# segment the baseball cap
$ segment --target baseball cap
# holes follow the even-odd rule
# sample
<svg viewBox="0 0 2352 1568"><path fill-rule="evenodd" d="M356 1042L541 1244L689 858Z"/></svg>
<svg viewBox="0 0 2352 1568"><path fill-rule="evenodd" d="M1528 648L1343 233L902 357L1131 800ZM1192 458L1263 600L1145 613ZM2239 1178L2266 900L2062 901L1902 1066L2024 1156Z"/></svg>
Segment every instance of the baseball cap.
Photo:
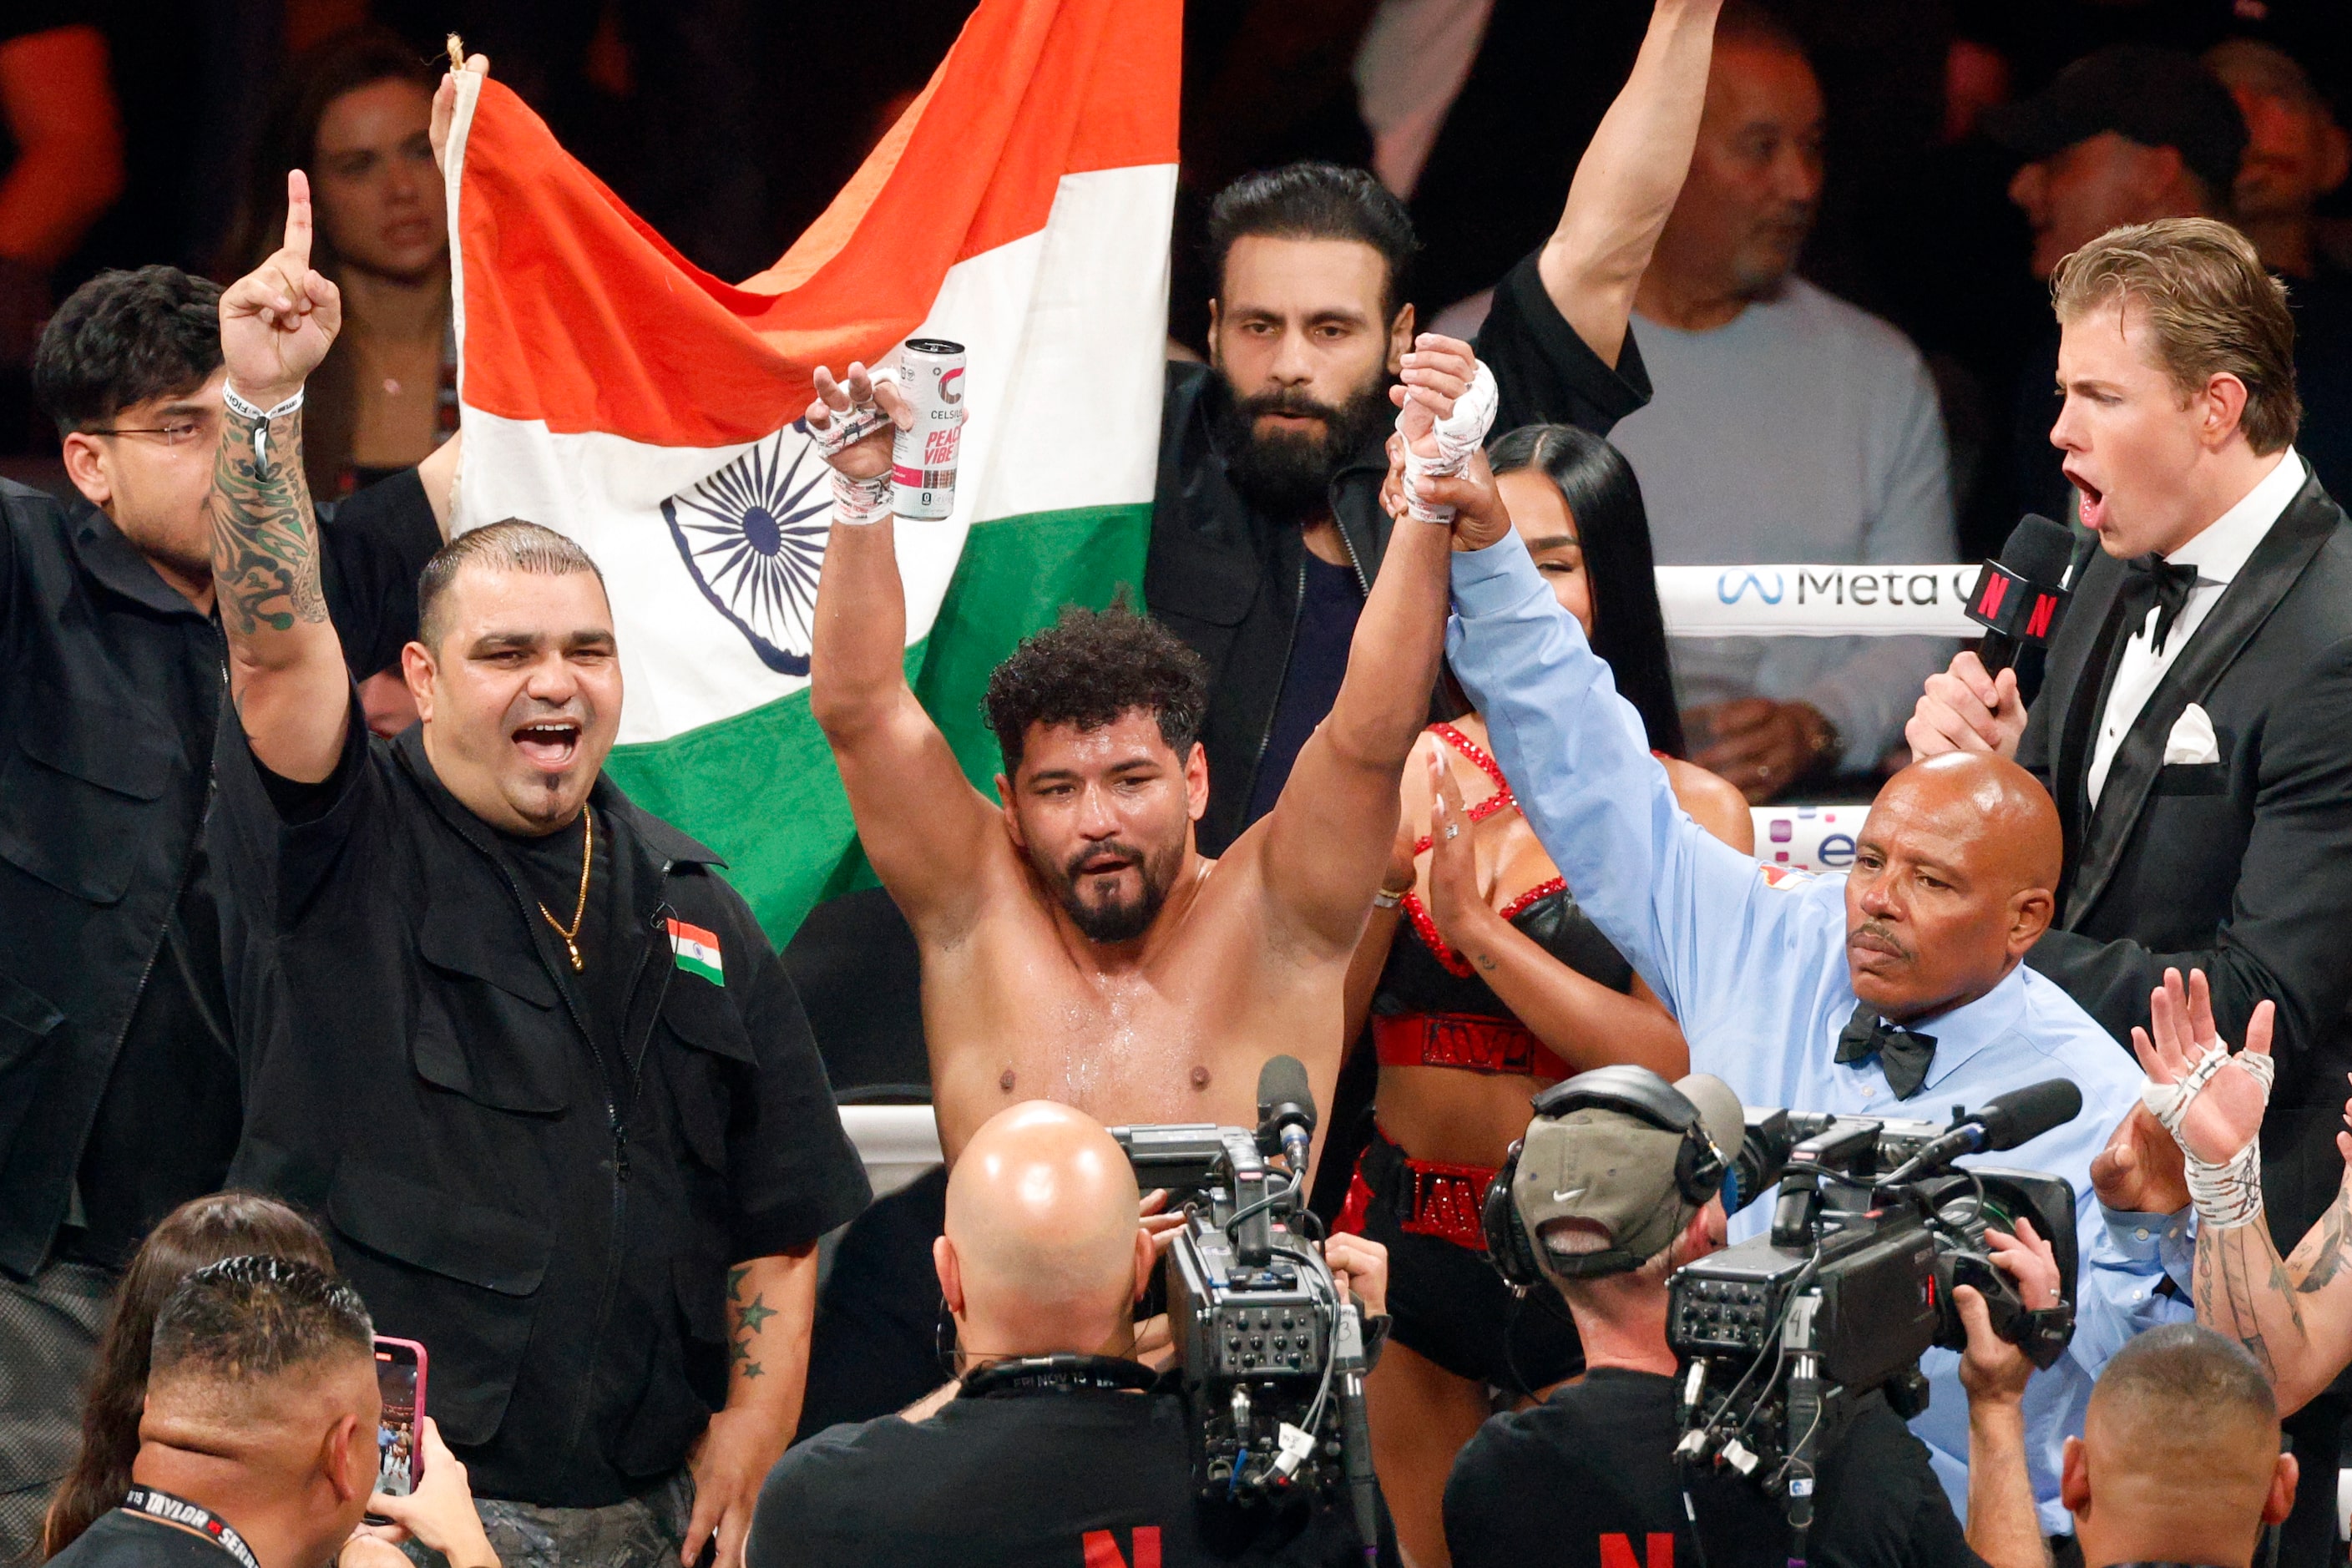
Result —
<svg viewBox="0 0 2352 1568"><path fill-rule="evenodd" d="M1541 1244L1546 1226L1561 1220L1591 1222L1609 1238L1606 1250L1580 1257L1576 1274L1602 1274L1632 1268L1667 1247L1702 1205L1686 1200L1676 1184L1676 1167L1684 1136L1629 1110L1586 1103L1558 1116L1538 1116L1526 1133L1513 1181L1512 1197L1537 1252L1549 1271L1569 1272ZM1700 1129L1727 1164L1737 1158L1745 1137L1745 1116L1740 1099L1722 1079L1696 1073L1674 1083L1672 1090L1698 1111ZM1643 1075L1658 1096L1672 1103L1664 1080L1642 1068L1611 1068L1569 1080L1563 1088L1612 1075Z"/></svg>
<svg viewBox="0 0 2352 1568"><path fill-rule="evenodd" d="M2106 47L2071 63L2034 97L1988 111L1982 124L1995 142L2035 163L2102 132L2111 131L2147 147L2173 146L2187 165L2219 196L2232 189L2247 138L2243 119L2231 92L2194 55L2179 50L2137 43Z"/></svg>

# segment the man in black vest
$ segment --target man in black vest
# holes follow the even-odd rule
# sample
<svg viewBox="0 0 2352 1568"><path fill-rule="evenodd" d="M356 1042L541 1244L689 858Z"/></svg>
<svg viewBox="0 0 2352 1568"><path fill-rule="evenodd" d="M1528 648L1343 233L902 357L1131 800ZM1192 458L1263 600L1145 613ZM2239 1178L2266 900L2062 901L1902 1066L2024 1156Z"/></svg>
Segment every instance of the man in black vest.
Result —
<svg viewBox="0 0 2352 1568"><path fill-rule="evenodd" d="M852 1218L869 1195L793 987L743 900L717 876L718 857L630 803L600 770L619 726L622 681L609 603L594 564L570 539L515 520L465 533L426 563L403 669L422 721L392 742L368 735L321 595L301 454L301 388L341 324L336 288L309 266L310 202L293 173L285 247L221 300L226 415L213 485L214 554L237 723L222 727L215 842L247 1117L231 1177L315 1209L383 1331L426 1344L434 1417L467 1469L500 1557L537 1568L690 1565L714 1533L719 1568L737 1568L755 1493L798 1420L821 1235Z"/></svg>
<svg viewBox="0 0 2352 1568"><path fill-rule="evenodd" d="M114 1281L152 1225L183 1202L220 1187L239 1131L239 1087L227 1037L213 874L202 843L225 671L204 508L223 412L216 285L163 266L100 275L66 300L45 329L34 364L37 391L58 426L75 503L0 479L0 1559L31 1548L50 1492L80 1440L79 1397ZM458 443L453 440L425 465L354 495L320 531L320 570L349 675L362 679L393 664L413 627L415 573L436 548Z"/></svg>
<svg viewBox="0 0 2352 1568"><path fill-rule="evenodd" d="M2149 1018L2149 998L2167 966L2206 971L2222 1034L2238 1039L2258 1002L2277 1003L2277 1079L2263 1132L2267 1211L2283 1249L2300 1238L2335 1194L2344 1166L2335 1144L2352 1047L2352 542L2344 516L2292 447L2299 417L2287 300L2244 237L2214 220L2184 217L2113 230L2068 257L2053 276L2063 405L2051 435L2099 549L2084 565L2030 717L2009 670L1990 679L1970 652L1929 681L1906 731L1916 754L1961 748L2011 752L2053 791L2067 850L2056 921L2029 958L2121 1039ZM2345 1402L2324 1395L2287 1425L2307 1475L2332 1475ZM2312 1563L2333 1538L2333 1492L2310 1487L2285 1534L2287 1561Z"/></svg>

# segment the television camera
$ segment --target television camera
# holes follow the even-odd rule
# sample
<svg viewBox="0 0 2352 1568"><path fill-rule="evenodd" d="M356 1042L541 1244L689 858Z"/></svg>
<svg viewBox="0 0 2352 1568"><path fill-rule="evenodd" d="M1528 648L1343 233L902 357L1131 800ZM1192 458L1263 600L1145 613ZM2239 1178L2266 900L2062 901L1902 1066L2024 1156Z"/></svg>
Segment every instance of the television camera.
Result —
<svg viewBox="0 0 2352 1568"><path fill-rule="evenodd" d="M1186 1214L1166 1259L1168 1314L1192 1420L1193 1479L1201 1497L1246 1504L1346 1487L1366 1550L1377 1542L1377 1498L1362 1394L1367 1362L1361 1310L1345 1300L1314 1241L1303 1233L1306 1181L1316 1114L1303 1066L1292 1056L1276 1056L1263 1068L1258 1086L1260 1124L1255 1130L1202 1123L1113 1127L1109 1132L1128 1152L1142 1189L1163 1188ZM1286 1170L1266 1163L1284 1155Z"/></svg>
<svg viewBox="0 0 2352 1568"><path fill-rule="evenodd" d="M1779 1182L1770 1231L1689 1264L1669 1280L1668 1342L1684 1363L1678 1459L1687 1467L1717 1462L1759 1481L1783 1502L1802 1560L1818 1458L1833 1446L1863 1400L1876 1392L1906 1420L1926 1408L1928 1388L1916 1363L1927 1348L1963 1349L1966 1336L1952 1292L1965 1283L1984 1295L1993 1329L2046 1370L2063 1354L2073 1335L2076 1234L2075 1193L2063 1177L2021 1170L1951 1164L1961 1154L2010 1149L2072 1119L2082 1107L2079 1088L2058 1079L1999 1096L1972 1115L1956 1107L1951 1123L1748 1110L1745 1141L1725 1187L1727 1211ZM1991 1260L1986 1228L2011 1230L2024 1217L2050 1242L2060 1268L2062 1299L2056 1307L2030 1310Z"/></svg>

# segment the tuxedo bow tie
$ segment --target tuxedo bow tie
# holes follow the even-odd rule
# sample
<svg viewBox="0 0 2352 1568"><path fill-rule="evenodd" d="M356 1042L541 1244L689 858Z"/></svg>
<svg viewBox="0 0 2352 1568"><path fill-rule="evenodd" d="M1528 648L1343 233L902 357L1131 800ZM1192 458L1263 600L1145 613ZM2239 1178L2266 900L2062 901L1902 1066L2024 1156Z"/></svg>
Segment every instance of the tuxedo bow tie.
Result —
<svg viewBox="0 0 2352 1568"><path fill-rule="evenodd" d="M1835 1060L1845 1065L1878 1056L1886 1079L1899 1100L1907 1099L1921 1087L1932 1061L1936 1042L1935 1037L1885 1022L1867 1003L1859 1004L1840 1037Z"/></svg>
<svg viewBox="0 0 2352 1568"><path fill-rule="evenodd" d="M2196 566L2172 563L2152 553L2128 561L2122 592L2127 640L2145 623L2147 608L2155 606L2158 613L2150 647L2161 656L2170 631L2200 578Z"/></svg>

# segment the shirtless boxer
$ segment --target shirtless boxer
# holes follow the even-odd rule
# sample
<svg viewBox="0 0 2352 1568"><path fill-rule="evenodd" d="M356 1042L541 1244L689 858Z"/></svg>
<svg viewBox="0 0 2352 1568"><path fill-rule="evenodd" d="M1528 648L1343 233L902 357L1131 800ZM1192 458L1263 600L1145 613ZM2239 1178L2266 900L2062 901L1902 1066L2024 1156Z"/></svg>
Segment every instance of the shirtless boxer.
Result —
<svg viewBox="0 0 2352 1568"><path fill-rule="evenodd" d="M988 697L1006 764L993 802L975 789L904 678L904 605L887 498L854 524L852 489L889 471L890 431L888 422L831 456L844 503L830 534L815 611L812 710L832 745L868 859L917 933L935 1109L948 1161L992 1114L1024 1099L1061 1100L1108 1123L1185 1121L1254 1125L1258 1068L1277 1052L1305 1062L1318 1103L1328 1107L1342 1052L1343 980L1389 858L1402 770L1419 734L1441 658L1449 552L1497 540L1510 524L1499 511L1434 525L1401 521L1362 614L1339 699L1299 757L1277 806L1213 862L1197 853L1193 833L1212 787L1196 730L1207 699L1203 668L1175 637L1129 611L1071 611L999 667ZM1393 393L1417 451L1433 452L1475 370L1465 344L1424 334ZM898 390L852 364L845 386L819 369L811 430L904 415Z"/></svg>

